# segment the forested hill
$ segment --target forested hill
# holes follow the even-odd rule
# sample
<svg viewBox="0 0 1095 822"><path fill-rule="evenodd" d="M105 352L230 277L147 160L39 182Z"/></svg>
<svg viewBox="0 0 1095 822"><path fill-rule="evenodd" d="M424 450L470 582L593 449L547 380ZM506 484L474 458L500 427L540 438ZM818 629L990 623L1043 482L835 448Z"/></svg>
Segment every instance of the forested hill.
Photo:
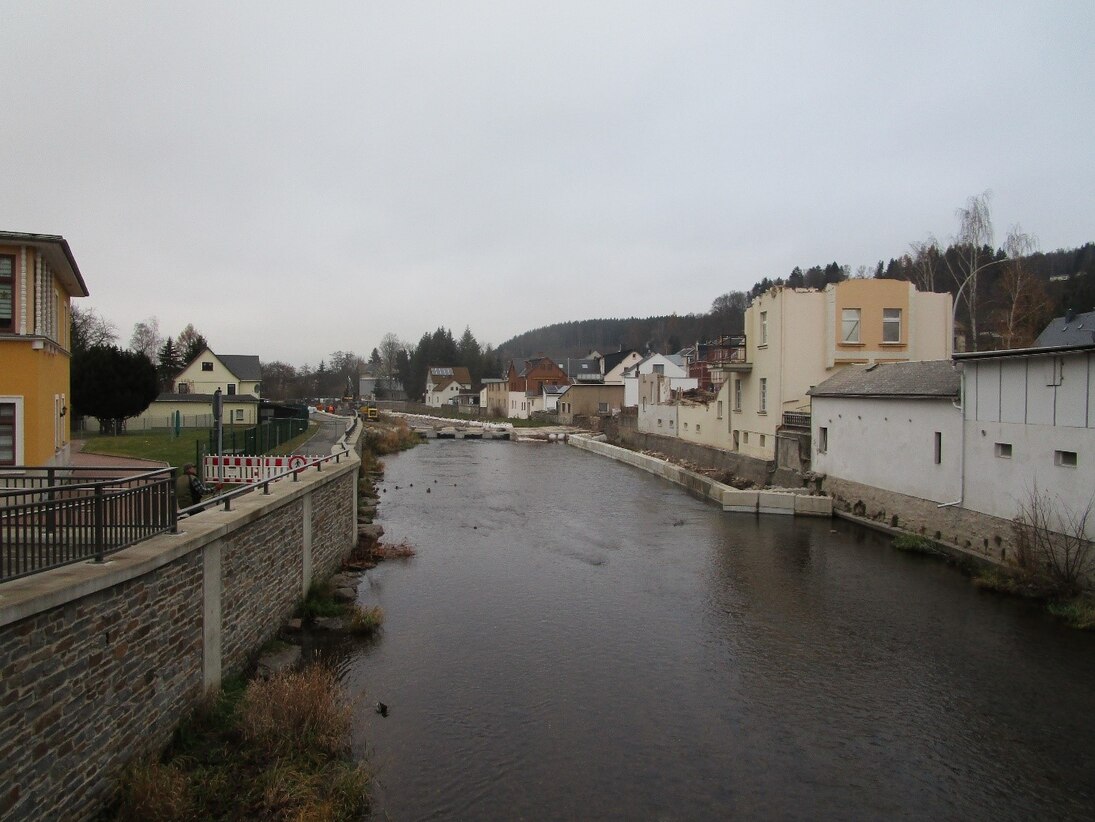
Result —
<svg viewBox="0 0 1095 822"><path fill-rule="evenodd" d="M671 354L691 344L725 335L742 333L744 311L753 297L778 284L817 289L852 276L910 280L920 289L957 294L963 274L962 266L953 259L960 254L960 247L938 248L925 246L912 253L869 267L861 266L854 276L850 268L834 262L803 269L797 267L785 277L763 278L747 292L729 292L713 299L711 310L706 314L666 315L644 318L607 318L562 322L525 332L499 345L496 353L504 359L519 359L544 354L558 361L587 355L593 348L605 354L622 348ZM1095 310L1095 242L1077 248L1033 253L1007 261L1004 252L985 246L975 254L984 271L977 281L976 311L981 328L995 333L1003 315L1021 322L1022 330L1009 329L1010 348L1029 343L1052 317L1064 315L1069 308L1079 312ZM969 325L969 304L962 293L958 313L959 322ZM998 332L996 344L982 339L982 347L1000 347Z"/></svg>
<svg viewBox="0 0 1095 822"><path fill-rule="evenodd" d="M644 318L608 318L563 322L528 331L505 342L498 349L507 358L519 359L545 354L557 362L585 356L594 349L604 354L622 349L672 353L699 340L704 340L724 334L741 333L741 320L737 320L735 328L726 327L722 317L710 314L673 315Z"/></svg>

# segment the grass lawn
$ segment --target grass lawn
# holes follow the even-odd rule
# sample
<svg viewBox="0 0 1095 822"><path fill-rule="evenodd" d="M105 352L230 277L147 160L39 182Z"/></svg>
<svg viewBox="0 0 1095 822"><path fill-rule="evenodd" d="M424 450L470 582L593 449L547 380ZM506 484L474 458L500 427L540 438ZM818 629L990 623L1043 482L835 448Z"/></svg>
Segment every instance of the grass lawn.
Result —
<svg viewBox="0 0 1095 822"><path fill-rule="evenodd" d="M204 429L183 430L177 438L171 429L128 432L117 436L93 436L86 438L83 453L130 457L160 461L176 467L196 460L196 443L200 442L204 446L208 441L208 432ZM310 422L307 430L302 434L284 443L271 453L276 454L287 454L316 432L319 423Z"/></svg>

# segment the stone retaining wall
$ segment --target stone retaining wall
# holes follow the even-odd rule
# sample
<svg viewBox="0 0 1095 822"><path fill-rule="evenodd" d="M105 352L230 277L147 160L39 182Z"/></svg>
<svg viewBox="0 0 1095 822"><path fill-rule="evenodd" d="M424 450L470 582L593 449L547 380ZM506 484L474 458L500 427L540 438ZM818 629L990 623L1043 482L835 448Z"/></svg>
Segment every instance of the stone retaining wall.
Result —
<svg viewBox="0 0 1095 822"><path fill-rule="evenodd" d="M841 479L826 477L821 482L822 490L833 499L834 510L847 512L856 516L927 537L976 556L998 563L1014 558L1014 535L1010 521L955 506L941 508L934 502Z"/></svg>
<svg viewBox="0 0 1095 822"><path fill-rule="evenodd" d="M656 451L675 459L685 460L701 466L729 472L734 475L751 481L756 485L762 487L770 483L769 466L767 462L732 452L682 440L678 438L640 432L618 424L604 429L610 440L631 449Z"/></svg>
<svg viewBox="0 0 1095 822"><path fill-rule="evenodd" d="M567 440L570 445L634 466L681 486L698 496L720 504L724 510L739 513L774 514L817 516L832 516L831 501L826 497L781 490L775 491L740 490L716 481L712 478L667 461L582 435L574 435Z"/></svg>
<svg viewBox="0 0 1095 822"><path fill-rule="evenodd" d="M252 493L233 502L233 511L211 510L181 521L179 535L163 535L112 555L104 564L80 563L0 585L0 774L0 817L6 820L89 819L114 795L122 769L134 757L159 753L186 712L227 673L240 670L259 647L273 636L304 594L310 581L333 572L355 543L355 494L359 459L350 457L301 473L299 482L284 480L272 485L270 494Z"/></svg>

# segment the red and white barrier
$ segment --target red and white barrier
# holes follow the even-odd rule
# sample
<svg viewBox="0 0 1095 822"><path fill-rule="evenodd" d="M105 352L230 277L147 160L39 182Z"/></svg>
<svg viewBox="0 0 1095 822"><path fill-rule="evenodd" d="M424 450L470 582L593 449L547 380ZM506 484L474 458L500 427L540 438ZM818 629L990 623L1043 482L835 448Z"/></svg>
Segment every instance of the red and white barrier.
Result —
<svg viewBox="0 0 1095 822"><path fill-rule="evenodd" d="M264 456L208 455L203 458L203 477L208 481L236 483L248 483L266 479L293 469L302 468L310 461L319 457L296 455L276 456Z"/></svg>

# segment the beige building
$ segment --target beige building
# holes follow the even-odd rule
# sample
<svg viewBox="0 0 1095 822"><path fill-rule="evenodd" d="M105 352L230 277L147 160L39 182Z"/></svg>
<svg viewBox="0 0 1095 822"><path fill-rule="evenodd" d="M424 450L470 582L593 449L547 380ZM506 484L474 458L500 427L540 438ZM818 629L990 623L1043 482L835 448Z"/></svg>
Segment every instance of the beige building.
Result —
<svg viewBox="0 0 1095 822"><path fill-rule="evenodd" d="M500 378L484 378L481 382L482 387L480 393L480 406L483 413L489 417L506 417L508 410L508 380Z"/></svg>
<svg viewBox="0 0 1095 822"><path fill-rule="evenodd" d="M951 356L951 295L919 292L912 283L898 280L862 279L831 284L822 291L777 287L756 298L745 313L746 360L718 365L728 376L719 394L729 411L725 418L728 447L749 456L769 460L775 456L775 436L786 412L810 413L809 389L827 379L837 369L848 364L940 360Z"/></svg>
<svg viewBox="0 0 1095 822"><path fill-rule="evenodd" d="M624 396L624 385L587 384L572 384L558 397L557 410L559 421L563 424L573 424L575 417L618 414L622 408Z"/></svg>
<svg viewBox="0 0 1095 822"><path fill-rule="evenodd" d="M845 365L947 359L951 354L951 295L921 292L906 280L846 280L819 290L776 287L757 297L745 313L745 358L710 363L714 383L723 380L713 400L696 403L680 397L669 401L678 406L671 416L658 408L639 413L639 429L651 433L674 434L664 428L671 417L678 437L770 461L776 455L776 435L787 414L810 414L809 390ZM644 420L663 419L662 430L653 430ZM797 423L809 427L808 416L802 416Z"/></svg>

